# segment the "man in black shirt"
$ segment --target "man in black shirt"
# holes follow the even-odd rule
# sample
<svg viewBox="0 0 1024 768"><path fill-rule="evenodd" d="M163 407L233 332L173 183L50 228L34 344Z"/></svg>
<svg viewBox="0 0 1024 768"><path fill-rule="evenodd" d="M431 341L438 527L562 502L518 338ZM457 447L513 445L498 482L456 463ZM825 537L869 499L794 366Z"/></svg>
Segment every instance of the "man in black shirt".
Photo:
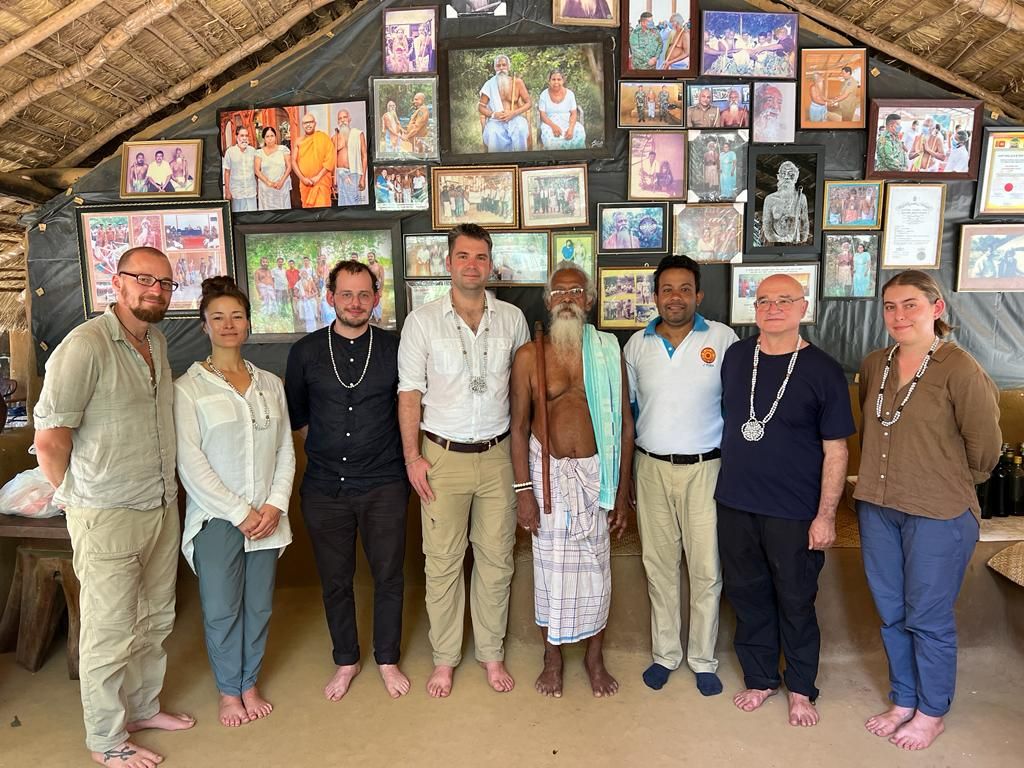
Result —
<svg viewBox="0 0 1024 768"><path fill-rule="evenodd" d="M398 336L369 325L372 311L381 298L380 285L368 265L352 260L337 263L329 274L325 295L337 312L337 319L328 327L312 332L293 345L288 358L285 385L292 428L304 437L308 462L300 492L303 516L313 545L337 670L324 689L328 700L340 701L361 669L353 591L356 534L358 530L374 581L374 655L387 690L394 699L408 692L410 683L398 666L401 639L407 503L409 493L397 418Z"/></svg>

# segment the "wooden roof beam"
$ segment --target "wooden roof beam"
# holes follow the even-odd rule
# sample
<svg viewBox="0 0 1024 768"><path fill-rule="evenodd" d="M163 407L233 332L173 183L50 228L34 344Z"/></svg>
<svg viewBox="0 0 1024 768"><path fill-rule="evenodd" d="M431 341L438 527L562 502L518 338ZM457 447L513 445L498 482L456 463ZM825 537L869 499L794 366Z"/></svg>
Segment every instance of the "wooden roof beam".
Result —
<svg viewBox="0 0 1024 768"><path fill-rule="evenodd" d="M242 44L244 39L231 24L211 7L206 0L195 0L209 16L213 18L234 40L236 44ZM262 27L255 14L250 11L250 15L257 20L257 24ZM248 10L248 3L243 2L241 5Z"/></svg>
<svg viewBox="0 0 1024 768"><path fill-rule="evenodd" d="M32 26L23 34L10 42L0 49L0 67L29 50L38 44L102 4L106 0L75 0L74 2L48 17L38 24Z"/></svg>
<svg viewBox="0 0 1024 768"><path fill-rule="evenodd" d="M213 59L217 58L220 52L207 41L203 35L193 33L189 25L177 12L172 12L170 17L184 32L187 37L204 49L209 56Z"/></svg>

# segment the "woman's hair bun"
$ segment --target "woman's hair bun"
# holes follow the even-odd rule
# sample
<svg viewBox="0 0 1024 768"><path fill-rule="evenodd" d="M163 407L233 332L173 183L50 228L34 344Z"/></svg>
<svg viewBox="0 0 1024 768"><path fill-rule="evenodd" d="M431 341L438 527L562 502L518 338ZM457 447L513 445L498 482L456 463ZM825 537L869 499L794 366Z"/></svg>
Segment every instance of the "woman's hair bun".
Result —
<svg viewBox="0 0 1024 768"><path fill-rule="evenodd" d="M238 290L235 280L231 276L225 275L210 277L203 280L201 288L203 297L210 296L215 296L229 292L233 293Z"/></svg>

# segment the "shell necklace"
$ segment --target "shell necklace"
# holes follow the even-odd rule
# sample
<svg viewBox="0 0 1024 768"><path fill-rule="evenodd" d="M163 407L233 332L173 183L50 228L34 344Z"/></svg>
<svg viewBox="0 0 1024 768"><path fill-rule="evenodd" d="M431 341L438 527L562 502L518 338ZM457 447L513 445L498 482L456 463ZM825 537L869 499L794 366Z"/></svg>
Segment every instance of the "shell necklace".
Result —
<svg viewBox="0 0 1024 768"><path fill-rule="evenodd" d="M896 344L889 353L887 357L876 402L876 417L882 426L887 428L892 426L899 420L903 410L924 374L940 342L940 338L936 337L923 359L909 386L907 393L896 410L891 420L882 419L883 394L887 380L890 374L892 361L900 345Z"/></svg>
<svg viewBox="0 0 1024 768"><path fill-rule="evenodd" d="M786 373L770 409L763 419L756 419L754 404L760 348L760 340L756 343L753 360L749 413L749 419L741 426L741 433L746 441L755 442L763 438L766 424L772 419L783 396L795 366L802 341L802 338L798 336L796 348L790 359Z"/></svg>

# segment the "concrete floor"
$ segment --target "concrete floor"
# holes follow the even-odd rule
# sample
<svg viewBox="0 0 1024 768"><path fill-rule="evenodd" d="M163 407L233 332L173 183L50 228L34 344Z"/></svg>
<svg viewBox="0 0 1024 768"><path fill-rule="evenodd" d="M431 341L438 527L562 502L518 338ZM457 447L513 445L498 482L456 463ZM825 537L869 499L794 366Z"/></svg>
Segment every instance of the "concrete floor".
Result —
<svg viewBox="0 0 1024 768"><path fill-rule="evenodd" d="M925 753L904 753L863 730L862 720L885 706L885 666L881 655L824 661L819 679L821 724L808 730L788 726L784 696L777 697L753 714L735 710L728 694L706 700L695 691L689 671L678 671L664 690L655 693L643 686L639 675L649 662L648 650L610 649L607 665L621 682L620 694L609 700L594 700L583 674L580 649L569 651L565 696L560 700L543 699L532 688L540 660L540 644L513 640L507 652L508 667L518 681L515 691L501 696L490 691L470 652L457 673L451 699L430 700L423 687L431 668L421 588L409 588L403 666L414 682L411 694L395 702L387 698L368 652L369 594L359 593L365 654L370 661L343 702L329 703L321 696L322 685L333 671L318 589L279 589L261 688L277 707L269 719L233 730L217 723L216 695L206 661L194 579L182 584L177 627L169 642L170 664L163 699L166 707L191 712L199 719L194 730L176 734L142 733L139 742L166 755L165 765L192 768L223 765L270 766L485 766L489 768L549 766L722 766L750 762L760 767L933 766L1018 766L1024 764L1024 705L1018 696L1024 677L1019 655L1011 661L988 651L962 651L958 697L944 735ZM63 647L57 642L45 666L34 676L14 664L13 654L0 655L0 766L86 766L78 684L67 679ZM721 674L729 695L741 682L735 658L723 652Z"/></svg>

